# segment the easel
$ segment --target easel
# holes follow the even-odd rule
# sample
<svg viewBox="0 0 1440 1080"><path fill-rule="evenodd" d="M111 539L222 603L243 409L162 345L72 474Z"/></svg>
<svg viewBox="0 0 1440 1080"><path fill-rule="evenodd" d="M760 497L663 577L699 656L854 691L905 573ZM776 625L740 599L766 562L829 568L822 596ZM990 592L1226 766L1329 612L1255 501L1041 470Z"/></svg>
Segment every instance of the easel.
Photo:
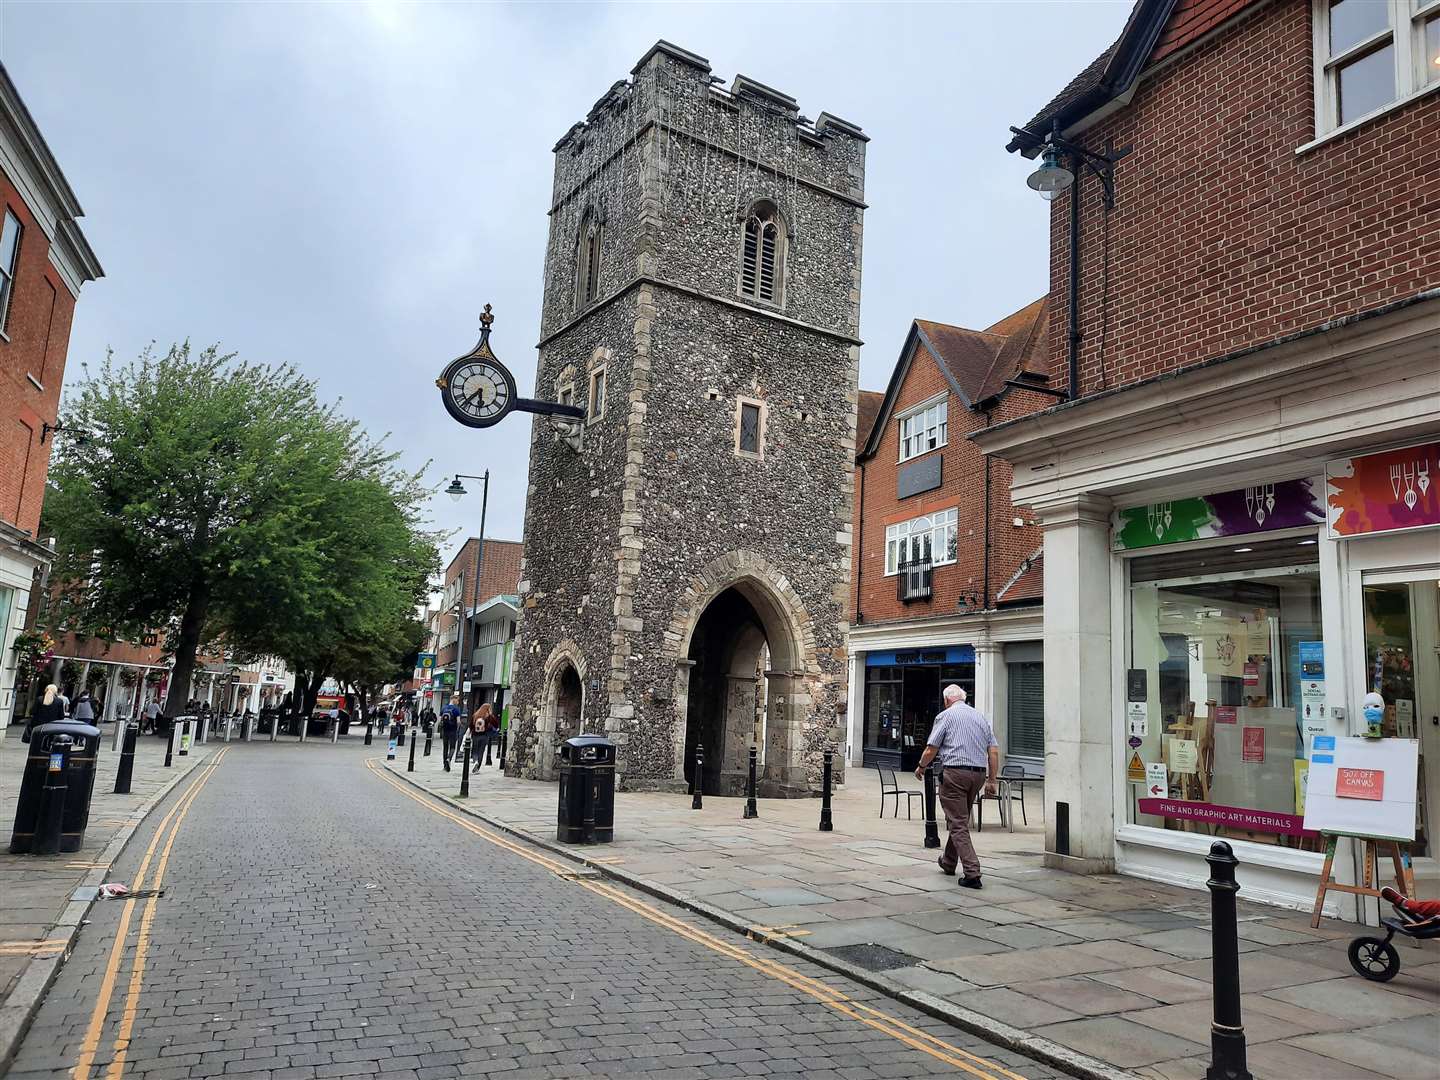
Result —
<svg viewBox="0 0 1440 1080"><path fill-rule="evenodd" d="M1406 896L1413 896L1413 881L1407 871L1401 849L1401 842L1392 839L1360 836L1354 834L1323 832L1326 842L1326 853L1312 918L1311 928L1319 928L1325 893L1329 891L1338 891L1360 896L1372 896L1379 899L1381 894L1378 885L1378 850L1381 844L1389 847L1395 873L1395 882L1399 891ZM1331 882L1331 875L1338 839L1341 835L1364 842L1363 881L1359 886Z"/></svg>

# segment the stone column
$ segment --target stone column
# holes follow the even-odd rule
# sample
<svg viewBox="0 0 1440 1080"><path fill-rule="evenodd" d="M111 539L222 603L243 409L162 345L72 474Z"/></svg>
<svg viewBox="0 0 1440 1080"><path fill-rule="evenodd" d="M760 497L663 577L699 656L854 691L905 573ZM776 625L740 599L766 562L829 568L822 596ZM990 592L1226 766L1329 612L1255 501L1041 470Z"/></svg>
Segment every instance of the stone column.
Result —
<svg viewBox="0 0 1440 1080"><path fill-rule="evenodd" d="M1002 761L1005 755L1008 733L1008 719L1006 709L1007 689L1003 644L981 640L974 643L976 656L975 699L972 703L991 723L1000 748Z"/></svg>
<svg viewBox="0 0 1440 1080"><path fill-rule="evenodd" d="M866 651L851 652L849 659L849 678L847 714L849 751L848 762L858 768L863 767L866 657Z"/></svg>
<svg viewBox="0 0 1440 1080"><path fill-rule="evenodd" d="M811 706L811 699L803 680L790 672L766 671L767 688L766 752L763 772L764 782L770 797L786 797L800 794L810 789L806 765L805 733L802 724Z"/></svg>
<svg viewBox="0 0 1440 1080"><path fill-rule="evenodd" d="M1119 730L1112 704L1110 501L1086 494L1036 505L1043 529L1046 588L1044 617L1046 741L1046 865L1082 873L1113 872L1115 844L1114 791L1116 769L1115 732ZM1069 822L1065 837L1060 835L1056 825L1062 809Z"/></svg>

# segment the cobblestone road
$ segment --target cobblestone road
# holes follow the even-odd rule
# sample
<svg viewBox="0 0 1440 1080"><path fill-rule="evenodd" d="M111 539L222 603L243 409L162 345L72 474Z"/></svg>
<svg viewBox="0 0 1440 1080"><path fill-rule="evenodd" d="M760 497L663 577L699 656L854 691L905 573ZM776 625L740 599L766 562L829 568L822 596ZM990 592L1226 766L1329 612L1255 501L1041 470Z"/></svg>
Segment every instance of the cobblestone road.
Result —
<svg viewBox="0 0 1440 1080"><path fill-rule="evenodd" d="M74 955L61 973L11 1069L11 1080L67 1075L146 1078L382 1076L429 1080L466 1076L532 1077L645 1076L681 1078L802 1075L807 1078L1055 1076L1051 1069L981 1042L866 989L600 881L563 876L538 850L498 845L369 768L359 740L347 746L238 744L177 790L130 845L116 878L134 884L144 862L145 885L163 875L163 899L98 905Z"/></svg>

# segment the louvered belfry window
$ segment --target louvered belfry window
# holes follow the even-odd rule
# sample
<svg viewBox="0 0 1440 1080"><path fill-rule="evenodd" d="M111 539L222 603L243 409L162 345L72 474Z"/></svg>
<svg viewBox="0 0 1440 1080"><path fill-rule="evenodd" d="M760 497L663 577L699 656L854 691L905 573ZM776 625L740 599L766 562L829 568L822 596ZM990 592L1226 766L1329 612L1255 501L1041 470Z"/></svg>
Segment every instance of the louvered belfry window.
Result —
<svg viewBox="0 0 1440 1080"><path fill-rule="evenodd" d="M781 223L773 203L761 201L754 206L746 218L744 230L740 290L743 295L767 302L773 303L777 301L781 271Z"/></svg>
<svg viewBox="0 0 1440 1080"><path fill-rule="evenodd" d="M581 224L577 254L576 275L576 307L583 307L597 299L602 239L602 224L593 213L587 213Z"/></svg>

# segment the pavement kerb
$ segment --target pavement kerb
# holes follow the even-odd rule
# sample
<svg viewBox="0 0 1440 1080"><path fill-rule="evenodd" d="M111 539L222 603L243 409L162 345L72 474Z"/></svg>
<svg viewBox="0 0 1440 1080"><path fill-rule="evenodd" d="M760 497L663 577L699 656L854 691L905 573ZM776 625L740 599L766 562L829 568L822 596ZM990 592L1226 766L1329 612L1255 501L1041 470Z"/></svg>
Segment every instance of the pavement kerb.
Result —
<svg viewBox="0 0 1440 1080"><path fill-rule="evenodd" d="M12 991L0 1007L0 1077L6 1073L49 990L72 953L83 922L97 900L70 901L52 929L51 937L65 936L65 947L50 956L30 958ZM209 757L209 753L195 757L145 804L132 822L120 828L96 860L97 864L76 888L96 887L107 882L111 871L131 839L155 809L194 768Z"/></svg>
<svg viewBox="0 0 1440 1080"><path fill-rule="evenodd" d="M565 845L540 838L520 828L492 818L454 796L438 795L391 762L381 761L386 770L427 795L484 822L492 828L577 863L605 877L610 878L696 914L756 941L834 972L951 1025L1084 1080L1137 1080L1133 1073L923 991L913 990L803 943L772 934L724 910L667 887L605 863L594 862Z"/></svg>

